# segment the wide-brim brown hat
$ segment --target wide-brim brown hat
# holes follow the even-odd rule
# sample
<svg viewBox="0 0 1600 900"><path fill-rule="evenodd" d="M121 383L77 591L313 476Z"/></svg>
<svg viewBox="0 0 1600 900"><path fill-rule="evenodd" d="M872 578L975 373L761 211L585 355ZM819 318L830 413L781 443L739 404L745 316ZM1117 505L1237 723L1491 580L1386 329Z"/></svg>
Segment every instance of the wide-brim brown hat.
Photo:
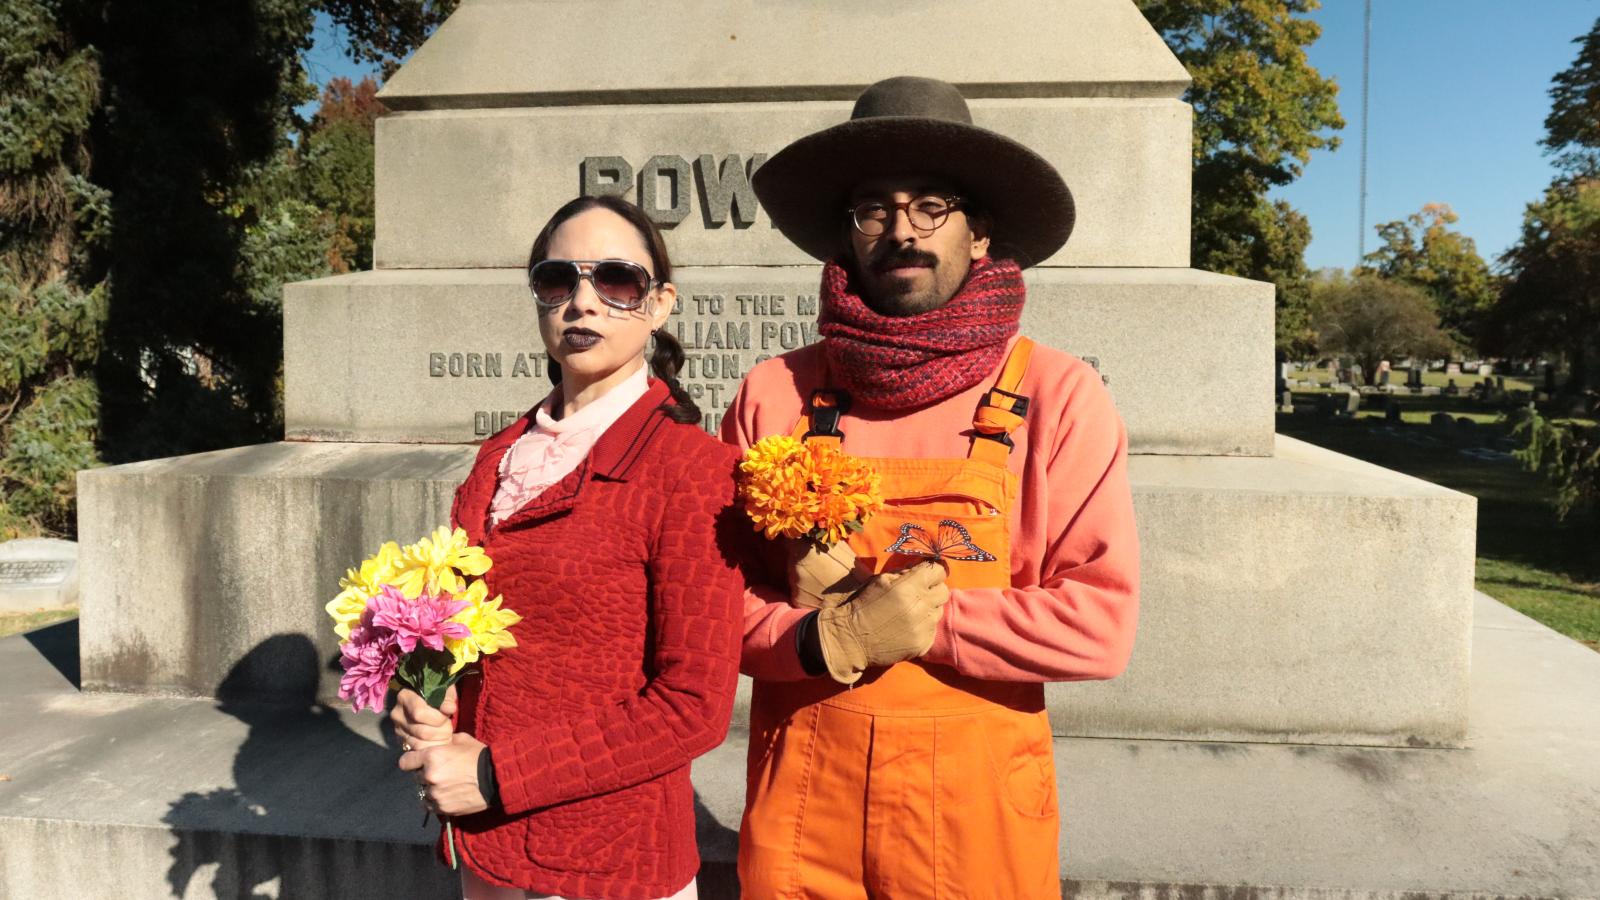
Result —
<svg viewBox="0 0 1600 900"><path fill-rule="evenodd" d="M973 125L966 101L954 85L931 78L903 76L876 82L859 96L848 121L795 140L763 164L753 176L753 187L762 205L782 233L811 256L826 261L841 252L851 190L862 181L876 177L917 174L937 175L951 180L992 220L993 253L1014 258L1024 267L1037 264L1055 253L1068 239L1076 219L1072 193L1056 169L1041 156L1015 140Z"/></svg>

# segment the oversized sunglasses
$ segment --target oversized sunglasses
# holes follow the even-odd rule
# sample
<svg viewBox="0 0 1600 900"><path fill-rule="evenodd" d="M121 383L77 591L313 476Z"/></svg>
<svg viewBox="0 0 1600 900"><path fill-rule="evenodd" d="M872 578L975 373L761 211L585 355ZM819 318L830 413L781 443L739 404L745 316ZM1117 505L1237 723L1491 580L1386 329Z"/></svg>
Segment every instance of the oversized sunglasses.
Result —
<svg viewBox="0 0 1600 900"><path fill-rule="evenodd" d="M536 302L543 310L555 309L571 299L582 280L587 279L603 302L616 309L634 311L642 307L649 293L657 284L643 266L632 261L620 259L583 260L547 259L536 263L529 269L529 283Z"/></svg>

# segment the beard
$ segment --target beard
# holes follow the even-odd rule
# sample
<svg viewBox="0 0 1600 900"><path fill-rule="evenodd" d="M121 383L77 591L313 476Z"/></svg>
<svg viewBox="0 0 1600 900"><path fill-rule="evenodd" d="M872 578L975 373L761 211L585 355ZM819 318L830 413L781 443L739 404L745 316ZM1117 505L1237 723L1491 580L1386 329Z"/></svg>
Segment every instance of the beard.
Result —
<svg viewBox="0 0 1600 900"><path fill-rule="evenodd" d="M950 301L959 288L965 273L952 278L946 265L933 253L895 245L886 245L861 267L862 299L873 309L883 315L899 317L910 316L938 309ZM889 275L888 270L900 266L924 267L931 277L908 279Z"/></svg>

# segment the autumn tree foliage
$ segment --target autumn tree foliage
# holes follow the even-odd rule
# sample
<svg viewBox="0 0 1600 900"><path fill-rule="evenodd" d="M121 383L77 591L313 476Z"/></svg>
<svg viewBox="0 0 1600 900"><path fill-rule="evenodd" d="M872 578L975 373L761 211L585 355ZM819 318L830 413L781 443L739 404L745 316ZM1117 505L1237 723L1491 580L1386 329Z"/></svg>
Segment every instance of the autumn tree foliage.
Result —
<svg viewBox="0 0 1600 900"><path fill-rule="evenodd" d="M1478 334L1482 318L1497 297L1499 285L1471 238L1449 227L1458 221L1458 216L1447 204L1433 203L1402 219L1380 224L1376 229L1383 244L1364 259L1364 270L1422 288L1433 300L1443 327L1462 345L1470 345Z"/></svg>
<svg viewBox="0 0 1600 900"><path fill-rule="evenodd" d="M1199 268L1275 283L1279 351L1304 352L1315 342L1309 314L1310 274L1303 257L1312 234L1306 217L1284 201L1269 199L1268 192L1300 178L1313 150L1337 148L1335 132L1345 126L1336 103L1337 85L1310 65L1305 50L1320 37L1320 26L1306 15L1320 6L1317 0L1140 0L1139 8L1190 73L1193 81L1185 97L1194 109L1194 167L1192 197L1192 264Z"/></svg>

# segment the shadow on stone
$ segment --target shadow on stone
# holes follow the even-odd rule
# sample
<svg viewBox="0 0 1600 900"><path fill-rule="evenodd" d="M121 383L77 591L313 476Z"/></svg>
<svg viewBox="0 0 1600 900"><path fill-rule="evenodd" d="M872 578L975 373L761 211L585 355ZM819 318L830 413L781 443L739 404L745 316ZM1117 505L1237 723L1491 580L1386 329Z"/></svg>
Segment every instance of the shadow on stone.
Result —
<svg viewBox="0 0 1600 900"><path fill-rule="evenodd" d="M187 793L171 804L163 819L175 836L167 878L173 897L189 896L196 877L210 877L210 889L194 888L207 897L249 897L263 891L282 897L359 896L434 896L454 883L450 873L429 871L426 847L360 838L363 811L391 817L401 813L374 802L375 795L405 790L396 781L394 738L384 727L385 748L350 729L333 709L315 700L320 664L313 642L301 634L282 634L262 641L237 663L217 688L218 708L246 724L249 730L233 761L233 787ZM260 684L264 667L277 669L273 684L295 688L264 701L250 687ZM341 831L354 838L332 838ZM328 837L299 837L320 832Z"/></svg>
<svg viewBox="0 0 1600 900"><path fill-rule="evenodd" d="M35 649L42 656L68 680L75 689L81 689L81 677L79 655L79 620L74 618L69 620L25 633L24 637Z"/></svg>
<svg viewBox="0 0 1600 900"><path fill-rule="evenodd" d="M739 900L739 887L737 875L738 831L723 825L703 802L700 792L696 790L694 798L696 821L696 837L702 864L697 877L697 889L699 900Z"/></svg>

